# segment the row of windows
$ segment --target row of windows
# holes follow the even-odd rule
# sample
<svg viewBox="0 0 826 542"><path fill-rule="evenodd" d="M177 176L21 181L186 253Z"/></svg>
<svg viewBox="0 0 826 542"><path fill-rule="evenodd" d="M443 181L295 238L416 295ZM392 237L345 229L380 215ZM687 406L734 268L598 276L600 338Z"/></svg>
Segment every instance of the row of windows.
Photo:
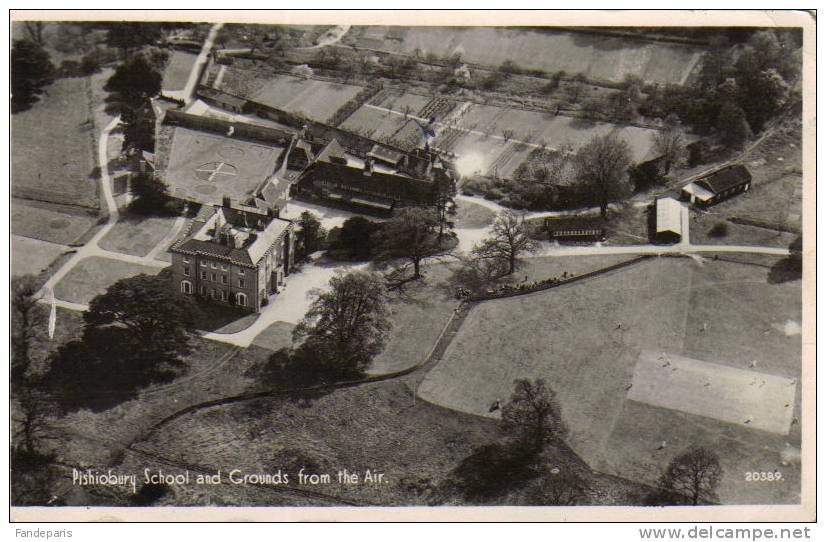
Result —
<svg viewBox="0 0 826 542"><path fill-rule="evenodd" d="M202 267L207 267L208 265L213 269L219 269L219 265L222 271L226 271L230 268L227 264L214 262L215 261L209 262L205 260L201 260L200 265ZM183 263L187 264L191 263L190 257L184 256L183 259ZM238 268L237 271L239 275L244 275L246 271L242 268Z"/></svg>
<svg viewBox="0 0 826 542"><path fill-rule="evenodd" d="M201 271L200 276L201 280L211 280L213 282L218 282L218 277L220 276L215 273L209 274L209 279L207 271ZM229 280L227 275L222 274L220 277L220 282L225 285L229 284ZM245 288L245 279L238 278L238 287ZM190 267L184 267L183 272L184 276L190 276Z"/></svg>
<svg viewBox="0 0 826 542"><path fill-rule="evenodd" d="M208 290L206 286L202 285L200 289L200 293L203 297L209 295L210 298L223 301L227 301L227 292L223 290L215 289ZM191 282L187 280L183 280L181 283L181 292L190 296L193 292L193 286ZM247 294L239 292L235 294L235 301L238 306L247 306Z"/></svg>

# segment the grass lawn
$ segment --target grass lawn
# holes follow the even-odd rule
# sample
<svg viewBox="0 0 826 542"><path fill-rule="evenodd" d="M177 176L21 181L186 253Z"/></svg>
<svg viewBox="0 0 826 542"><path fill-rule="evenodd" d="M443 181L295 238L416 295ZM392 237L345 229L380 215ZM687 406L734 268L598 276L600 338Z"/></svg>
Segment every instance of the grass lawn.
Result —
<svg viewBox="0 0 826 542"><path fill-rule="evenodd" d="M57 80L47 88L41 99L31 109L12 115L11 122L12 139L11 157L12 179L12 193L21 197L94 208L99 208L97 180L93 178L93 169L96 165L93 116L89 106L89 78L68 78Z"/></svg>
<svg viewBox="0 0 826 542"><path fill-rule="evenodd" d="M370 374L380 374L394 372L422 362L433 346L457 304L453 296L454 288L450 282L451 269L445 264L423 265L424 280L407 283L399 290L391 292L391 304L393 328L385 350L375 358L369 370Z"/></svg>
<svg viewBox="0 0 826 542"><path fill-rule="evenodd" d="M106 250L144 257L169 233L175 223L176 217L146 217L129 214L121 215L119 220L101 241L100 246Z"/></svg>
<svg viewBox="0 0 826 542"><path fill-rule="evenodd" d="M786 248L793 242L797 235L759 227L729 222L717 214L699 214L693 211L690 226L690 241L695 244L706 244L745 245L768 246ZM716 237L711 230L720 223L725 224L726 235Z"/></svg>
<svg viewBox="0 0 826 542"><path fill-rule="evenodd" d="M672 353L746 370L755 358L758 372L800 378L801 349L799 335L789 334L800 321L800 282L768 284L768 267L723 261L658 258L579 283L541 293L482 303L473 308L439 365L432 369L418 390L423 399L458 410L487 416L492 401L508 399L514 378L543 376L559 395L563 417L571 428L568 444L594 468L631 479L653 482L684 440L678 438L665 454L652 454L661 442L685 427L673 417L692 418L699 428L692 442L718 449L726 464L738 466L728 471L721 488L721 497L725 503L777 502L765 489L741 484L742 473L755 466L754 442L766 448L764 455L778 461L785 442L800 445L794 426L786 437L677 412L661 418L650 416L644 433L626 426L638 423L624 413L635 407L626 397L641 349ZM784 503L799 497L799 487L791 483L778 490ZM748 441L731 440L723 451L717 444L720 438L748 432ZM787 467L789 480L795 480L793 465Z"/></svg>
<svg viewBox="0 0 826 542"><path fill-rule="evenodd" d="M276 351L282 348L292 346L291 333L295 325L284 322L274 322L259 334L254 340L252 344L264 348L271 350Z"/></svg>
<svg viewBox="0 0 826 542"><path fill-rule="evenodd" d="M98 219L96 211L15 198L11 199L11 230L13 234L58 244L69 245L76 242L97 223Z"/></svg>
<svg viewBox="0 0 826 542"><path fill-rule="evenodd" d="M184 89L189 78L192 68L196 61L198 55L191 53L180 51L174 51L171 56L163 73L162 89L174 91Z"/></svg>
<svg viewBox="0 0 826 542"><path fill-rule="evenodd" d="M57 258L70 248L69 247L17 235L11 235L11 270L12 276L16 276L28 274L37 275L45 269Z"/></svg>
<svg viewBox="0 0 826 542"><path fill-rule="evenodd" d="M141 274L157 275L161 269L100 257L90 257L79 262L55 287L55 296L59 299L72 302L87 304L96 296L105 293L108 287L121 279Z"/></svg>
<svg viewBox="0 0 826 542"><path fill-rule="evenodd" d="M472 229L483 228L493 223L496 213L490 209L479 204L467 201L458 201L456 208L456 215L448 218L454 222L455 228L463 228Z"/></svg>

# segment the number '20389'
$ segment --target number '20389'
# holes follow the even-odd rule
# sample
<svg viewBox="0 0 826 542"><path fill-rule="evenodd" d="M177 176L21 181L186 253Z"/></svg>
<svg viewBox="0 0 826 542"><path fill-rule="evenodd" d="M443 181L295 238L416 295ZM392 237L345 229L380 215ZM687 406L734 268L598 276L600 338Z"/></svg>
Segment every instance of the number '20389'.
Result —
<svg viewBox="0 0 826 542"><path fill-rule="evenodd" d="M781 472L777 471L771 472L759 471L751 471L745 473L745 481L750 482L775 482L783 480L783 476Z"/></svg>

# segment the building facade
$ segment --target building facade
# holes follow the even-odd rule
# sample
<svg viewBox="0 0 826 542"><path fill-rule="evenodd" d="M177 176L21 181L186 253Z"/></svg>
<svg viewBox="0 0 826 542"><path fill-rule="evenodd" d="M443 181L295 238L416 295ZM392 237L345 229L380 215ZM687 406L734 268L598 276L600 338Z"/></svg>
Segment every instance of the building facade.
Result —
<svg viewBox="0 0 826 542"><path fill-rule="evenodd" d="M234 306L256 313L267 305L271 295L277 295L286 285L286 281L294 262L294 227L291 221L278 218L276 211L262 212L259 208L240 205L225 201L223 205L204 210L196 217L188 234L171 249L174 286L182 293Z"/></svg>

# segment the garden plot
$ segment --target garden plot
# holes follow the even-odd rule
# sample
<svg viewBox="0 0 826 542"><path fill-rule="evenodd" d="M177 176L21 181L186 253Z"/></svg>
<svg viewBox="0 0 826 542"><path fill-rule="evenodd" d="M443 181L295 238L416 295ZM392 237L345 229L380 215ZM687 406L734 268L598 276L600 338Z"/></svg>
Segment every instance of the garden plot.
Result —
<svg viewBox="0 0 826 542"><path fill-rule="evenodd" d="M434 54L439 57L446 58L458 53L465 62L498 68L506 59L517 62L522 68L552 73L562 70L569 74L584 73L589 79L619 82L629 73L650 82L683 84L704 50L692 46L609 36L544 29L540 30L484 27L413 27L407 28L367 27L356 40L356 45L381 50L410 54L418 51L421 55ZM390 32L395 39L387 39Z"/></svg>

